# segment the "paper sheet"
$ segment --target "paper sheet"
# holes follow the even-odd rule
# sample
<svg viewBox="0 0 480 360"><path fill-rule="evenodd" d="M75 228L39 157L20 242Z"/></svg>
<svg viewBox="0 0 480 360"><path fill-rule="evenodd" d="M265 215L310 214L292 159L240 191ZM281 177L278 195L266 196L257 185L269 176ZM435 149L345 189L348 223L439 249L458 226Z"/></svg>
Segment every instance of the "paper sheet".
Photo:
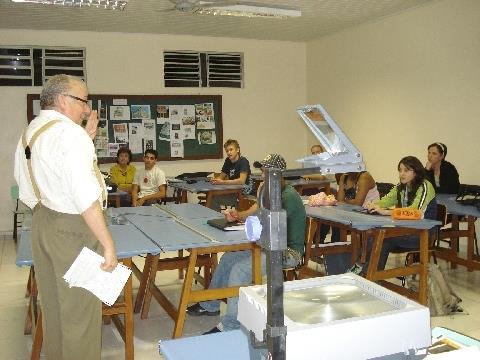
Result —
<svg viewBox="0 0 480 360"><path fill-rule="evenodd" d="M122 264L118 264L116 268L111 272L106 272L100 269L100 265L104 262L104 258L86 247L85 246L63 277L70 287L81 287L91 292L96 296L104 303L111 306L115 303L131 273L130 269Z"/></svg>

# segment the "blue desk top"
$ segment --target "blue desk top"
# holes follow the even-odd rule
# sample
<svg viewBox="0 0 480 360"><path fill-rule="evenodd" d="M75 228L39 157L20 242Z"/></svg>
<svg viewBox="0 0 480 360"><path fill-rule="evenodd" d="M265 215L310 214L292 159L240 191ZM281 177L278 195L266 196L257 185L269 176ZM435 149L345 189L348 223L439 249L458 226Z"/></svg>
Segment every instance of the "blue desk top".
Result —
<svg viewBox="0 0 480 360"><path fill-rule="evenodd" d="M480 217L480 212L475 206L463 205L455 201L457 195L453 194L437 194L436 198L438 203L446 206L448 213L455 215L465 215L469 216Z"/></svg>
<svg viewBox="0 0 480 360"><path fill-rule="evenodd" d="M175 204L169 203L164 206L160 206L160 208L165 208L169 211L174 213L177 217L185 219L211 219L220 217L224 216L216 211L199 204L188 203L180 204Z"/></svg>
<svg viewBox="0 0 480 360"><path fill-rule="evenodd" d="M238 190L243 189L244 185L215 185L210 183L206 181L201 180L189 185L186 181L180 181L170 182L169 185L171 187L195 193L202 192L216 191L223 190Z"/></svg>
<svg viewBox="0 0 480 360"><path fill-rule="evenodd" d="M117 256L119 259L132 257L137 255L149 253L160 253L160 248L154 244L151 240L135 227L131 224L125 225L111 225L109 226L117 251ZM30 242L30 230L22 230L18 242L16 264L18 266L31 266L33 263Z"/></svg>
<svg viewBox="0 0 480 360"><path fill-rule="evenodd" d="M117 255L120 259L148 253L157 254L163 251L173 251L191 248L235 244L248 242L244 231L224 231L214 228L207 224L208 219L223 217L222 214L197 204L172 204L165 207L175 214L170 214L155 206L115 208L110 210L115 216L124 216L127 221L125 225L108 225L116 245ZM20 237L17 253L17 266L32 265L32 260L30 244L30 232L23 227ZM186 223L189 227L180 224L176 219Z"/></svg>
<svg viewBox="0 0 480 360"><path fill-rule="evenodd" d="M354 208L359 208L361 207L345 204L340 204L336 206L324 206L314 207L306 206L307 216L337 222L351 227L358 230L366 230L374 228L387 227L402 227L420 229L430 229L437 225L440 225L440 222L432 220L394 220L389 216L365 214L353 211Z"/></svg>
<svg viewBox="0 0 480 360"><path fill-rule="evenodd" d="M250 360L250 346L247 336L240 330L233 330L235 331L223 332L201 336L187 337L171 340L164 340L159 342L159 352L168 360L189 360L193 359L200 360Z"/></svg>

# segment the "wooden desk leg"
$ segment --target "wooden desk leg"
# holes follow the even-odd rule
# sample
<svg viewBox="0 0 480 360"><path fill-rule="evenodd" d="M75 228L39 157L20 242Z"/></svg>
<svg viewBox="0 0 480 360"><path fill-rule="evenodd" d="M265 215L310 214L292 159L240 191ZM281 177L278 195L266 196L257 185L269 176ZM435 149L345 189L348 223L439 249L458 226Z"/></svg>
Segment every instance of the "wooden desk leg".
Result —
<svg viewBox="0 0 480 360"><path fill-rule="evenodd" d="M206 196L205 207L210 208L211 208L213 200L213 195L211 191L208 191L206 194Z"/></svg>
<svg viewBox="0 0 480 360"><path fill-rule="evenodd" d="M368 266L366 278L369 280L375 281L374 278L378 268L378 264L385 236L385 230L375 230L374 233L374 237L373 244L371 252L370 259Z"/></svg>
<svg viewBox="0 0 480 360"><path fill-rule="evenodd" d="M351 232L351 243L352 247L351 262L352 266L359 258L359 250L361 246L361 234L354 229L352 229Z"/></svg>
<svg viewBox="0 0 480 360"><path fill-rule="evenodd" d="M116 195L115 198L115 205L117 208L121 207L121 200L120 195Z"/></svg>
<svg viewBox="0 0 480 360"><path fill-rule="evenodd" d="M187 306L189 302L195 269L198 254L196 249L192 249L190 253L189 264L186 273L185 279L183 285L177 314L177 318L175 322L174 330L172 338L177 338L182 336L186 313Z"/></svg>
<svg viewBox="0 0 480 360"><path fill-rule="evenodd" d="M470 263L474 261L474 253L475 231L475 222L476 218L472 216L468 216L467 218L468 226L467 230L468 236L467 241L467 259ZM474 271L473 267L467 266L467 270L470 272Z"/></svg>
<svg viewBox="0 0 480 360"><path fill-rule="evenodd" d="M143 303L141 307L141 319L146 319L148 316L149 309L151 301L152 294L149 288L155 286L155 280L157 272L158 267L158 263L160 256L160 254L153 256L150 268L150 273L147 280Z"/></svg>
<svg viewBox="0 0 480 360"><path fill-rule="evenodd" d="M458 256L458 252L459 240L458 236L454 237L450 237L450 247L452 251L454 256ZM452 229L453 231L458 232L459 228L459 223L458 216L456 215L452 215ZM453 261L451 262L451 266L452 270L457 268L457 263Z"/></svg>
<svg viewBox="0 0 480 360"><path fill-rule="evenodd" d="M420 231L420 262L419 285L419 293L418 295L419 303L426 306L427 304L427 290L428 274L429 252L429 237L428 230L425 229Z"/></svg>
<svg viewBox="0 0 480 360"><path fill-rule="evenodd" d="M32 332L32 327L37 317L37 300L38 292L36 284L35 273L34 266L31 266L30 269L29 278L27 286L27 290L29 301L25 322L24 331L24 335L30 335Z"/></svg>
<svg viewBox="0 0 480 360"><path fill-rule="evenodd" d="M147 254L143 270L142 278L140 279L140 283L135 303L134 312L136 313L140 312L141 308L142 308L149 279L152 269L152 265L153 259L156 255Z"/></svg>
<svg viewBox="0 0 480 360"><path fill-rule="evenodd" d="M179 268L178 271L178 277L179 279L183 279L184 277L183 268ZM179 258L183 258L183 250L178 250L178 256Z"/></svg>
<svg viewBox="0 0 480 360"><path fill-rule="evenodd" d="M180 202L182 203L186 203L188 202L188 198L187 194L188 194L186 190L182 190L181 195Z"/></svg>
<svg viewBox="0 0 480 360"><path fill-rule="evenodd" d="M124 316L125 336L125 360L134 360L134 339L133 335L134 331L133 310L132 289L132 274L127 281L124 289L125 312ZM132 266L132 258L123 259L123 263L127 266L131 268Z"/></svg>
<svg viewBox="0 0 480 360"><path fill-rule="evenodd" d="M31 355L31 360L39 360L40 358L41 351L42 345L43 340L42 315L41 309L39 309L33 341Z"/></svg>
<svg viewBox="0 0 480 360"><path fill-rule="evenodd" d="M259 246L254 246L252 250L252 260L253 258L252 264L253 284L258 285L262 284L261 263L261 250Z"/></svg>
<svg viewBox="0 0 480 360"><path fill-rule="evenodd" d="M324 185L324 192L328 195L332 194L331 193L331 188L330 183L328 183Z"/></svg>

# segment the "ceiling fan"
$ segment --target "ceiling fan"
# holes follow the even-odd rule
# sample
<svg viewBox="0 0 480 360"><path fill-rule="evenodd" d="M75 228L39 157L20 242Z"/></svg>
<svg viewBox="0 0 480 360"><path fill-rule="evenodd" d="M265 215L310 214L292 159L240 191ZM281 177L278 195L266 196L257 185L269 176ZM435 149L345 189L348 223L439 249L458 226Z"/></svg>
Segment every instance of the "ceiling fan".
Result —
<svg viewBox="0 0 480 360"><path fill-rule="evenodd" d="M232 16L255 17L280 18L295 17L301 16L301 11L290 7L259 3L260 2L226 0L220 0L216 1L212 0L169 0L173 5L173 7L168 9L158 10L162 12L178 11L187 13L207 15L221 15Z"/></svg>

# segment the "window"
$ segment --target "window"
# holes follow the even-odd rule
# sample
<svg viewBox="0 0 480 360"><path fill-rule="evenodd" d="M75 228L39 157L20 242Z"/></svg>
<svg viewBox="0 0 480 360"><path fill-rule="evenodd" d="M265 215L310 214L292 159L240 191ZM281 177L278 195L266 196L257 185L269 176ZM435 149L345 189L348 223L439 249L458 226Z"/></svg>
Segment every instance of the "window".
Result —
<svg viewBox="0 0 480 360"><path fill-rule="evenodd" d="M50 47L46 48L38 47L12 47L0 46L0 86L42 86L51 76L62 73L76 76L86 81L86 71L85 64L86 60L84 48L63 48Z"/></svg>
<svg viewBox="0 0 480 360"><path fill-rule="evenodd" d="M164 51L164 75L165 87L232 87L239 88L243 87L243 53L198 52L190 51Z"/></svg>

